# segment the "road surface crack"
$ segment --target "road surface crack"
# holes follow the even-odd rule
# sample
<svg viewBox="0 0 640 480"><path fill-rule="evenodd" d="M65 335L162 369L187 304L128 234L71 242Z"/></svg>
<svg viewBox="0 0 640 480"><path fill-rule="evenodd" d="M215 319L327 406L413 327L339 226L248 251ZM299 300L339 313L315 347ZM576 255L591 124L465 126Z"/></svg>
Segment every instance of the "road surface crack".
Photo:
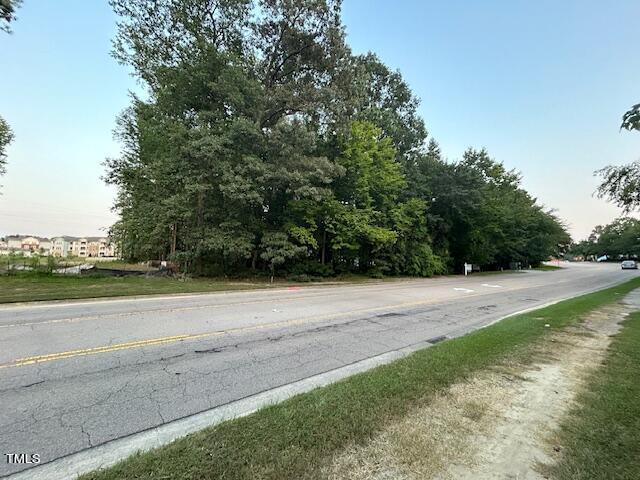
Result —
<svg viewBox="0 0 640 480"><path fill-rule="evenodd" d="M84 424L80 424L81 432L86 435L89 446L92 447L94 446L92 442L91 436L89 432L84 429Z"/></svg>

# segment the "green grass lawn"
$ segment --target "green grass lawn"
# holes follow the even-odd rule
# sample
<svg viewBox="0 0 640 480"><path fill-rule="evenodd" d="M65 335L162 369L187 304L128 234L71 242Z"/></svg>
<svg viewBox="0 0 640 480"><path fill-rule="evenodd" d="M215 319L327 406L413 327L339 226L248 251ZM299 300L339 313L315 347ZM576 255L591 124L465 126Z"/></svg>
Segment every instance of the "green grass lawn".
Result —
<svg viewBox="0 0 640 480"><path fill-rule="evenodd" d="M163 294L197 293L272 288L318 284L328 285L335 284L353 284L371 282L380 282L363 275L353 275L324 279L319 282L297 282L278 279L272 284L268 278L261 277L233 280L218 278L192 278L185 280L167 277L129 276L125 277L62 275L50 275L27 272L20 272L13 275L0 275L0 303L24 302L54 300L110 297ZM113 264L114 268L128 267L132 269L136 266L129 264L117 265ZM384 278L382 281L396 281L402 278ZM110 264L100 264L104 268L109 268Z"/></svg>
<svg viewBox="0 0 640 480"><path fill-rule="evenodd" d="M507 269L503 270L492 270L477 272L470 273L469 276L473 277L476 276L484 276L504 274L518 274L523 273L526 271L524 270L518 270Z"/></svg>
<svg viewBox="0 0 640 480"><path fill-rule="evenodd" d="M363 444L390 422L426 402L437 392L493 364L511 358L524 360L532 356L532 346L552 331L577 322L586 312L617 300L633 289L640 287L640 277L616 287L572 299L531 313L508 318L489 327L417 352L406 358L261 410L250 416L226 422L191 435L156 450L135 455L111 468L81 476L83 480L132 479L272 479L277 480L318 478L321 469L335 453L351 443Z"/></svg>
<svg viewBox="0 0 640 480"><path fill-rule="evenodd" d="M272 287L267 280L251 282L247 281L231 281L219 279L193 279L186 281L181 281L171 278L123 277L82 277L78 276L20 274L13 276L0 276L0 303L89 298L135 295L187 293L264 288ZM276 282L273 286L281 286L286 284Z"/></svg>
<svg viewBox="0 0 640 480"><path fill-rule="evenodd" d="M558 441L563 448L559 462L546 470L551 477L558 480L625 479L640 479L640 313L634 313L623 324L623 329L615 337L610 347L604 366L593 374L585 390L578 398L577 406L572 410L568 418L562 426Z"/></svg>
<svg viewBox="0 0 640 480"><path fill-rule="evenodd" d="M550 271L561 270L563 267L551 265L540 265L538 266L533 268L533 270L544 271Z"/></svg>

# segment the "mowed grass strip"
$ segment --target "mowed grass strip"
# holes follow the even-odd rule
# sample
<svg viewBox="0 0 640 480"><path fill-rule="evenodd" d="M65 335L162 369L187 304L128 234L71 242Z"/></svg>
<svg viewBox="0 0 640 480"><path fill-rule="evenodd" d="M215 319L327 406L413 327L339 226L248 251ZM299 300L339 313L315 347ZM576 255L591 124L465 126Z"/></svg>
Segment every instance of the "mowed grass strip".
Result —
<svg viewBox="0 0 640 480"><path fill-rule="evenodd" d="M81 479L272 479L276 480L317 478L333 454L351 443L363 444L384 427L386 423L401 417L428 400L436 392L464 379L477 371L509 358L525 359L531 355L531 346L551 331L577 322L586 312L617 300L634 288L640 287L640 277L618 286L579 297L527 314L511 317L486 328L456 339L419 351L404 359L263 409L251 415L208 428L153 451L137 454L111 468L84 475Z"/></svg>
<svg viewBox="0 0 640 480"><path fill-rule="evenodd" d="M96 277L31 275L4 276L0 277L0 303L22 302L54 300L111 297L158 294L192 293L261 288L268 288L268 283L231 282L221 280L201 279L195 279L187 281L180 281L170 278L126 277Z"/></svg>
<svg viewBox="0 0 640 480"><path fill-rule="evenodd" d="M301 283L280 279L271 284L269 279L263 278L230 280L222 278L193 278L183 281L175 278L135 276L121 277L97 276L51 275L27 273L21 273L14 275L0 275L0 304L5 303L112 297L128 296L215 292L275 288L295 286L352 284L376 283L380 280L373 280L367 277L352 275L327 279L322 281ZM384 280L390 282L398 279L392 278Z"/></svg>
<svg viewBox="0 0 640 480"><path fill-rule="evenodd" d="M534 270L541 271L552 271L561 270L564 268L563 267L552 265L548 265L544 264L533 268Z"/></svg>
<svg viewBox="0 0 640 480"><path fill-rule="evenodd" d="M615 337L609 349L609 353L602 368L594 372L584 391L578 398L577 404L561 427L557 442L562 448L559 462L545 470L550 477L558 480L627 479L640 479L640 313L633 313L623 323L623 328Z"/></svg>

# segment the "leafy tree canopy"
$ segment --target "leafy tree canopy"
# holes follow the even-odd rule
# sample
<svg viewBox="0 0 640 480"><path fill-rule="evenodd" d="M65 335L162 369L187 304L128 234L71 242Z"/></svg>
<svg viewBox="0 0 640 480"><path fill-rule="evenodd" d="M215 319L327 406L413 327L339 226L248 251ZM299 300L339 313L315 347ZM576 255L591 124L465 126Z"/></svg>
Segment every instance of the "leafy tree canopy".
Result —
<svg viewBox="0 0 640 480"><path fill-rule="evenodd" d="M605 256L616 260L622 258L640 258L640 220L628 217L622 217L615 220L611 223L603 226L596 226L593 230L588 239L580 242L571 246L570 253L575 256L578 255L587 258L597 258Z"/></svg>
<svg viewBox="0 0 640 480"><path fill-rule="evenodd" d="M135 98L118 120L118 136L123 146L121 156L106 161L106 180L119 188L115 207L121 218L112 231L128 259L173 258L183 270L198 274L232 274L246 270L321 275L350 271L384 274L431 275L447 271L465 261L500 266L513 261L540 262L568 241L563 225L521 189L519 176L481 151L469 150L459 163L446 163L417 113L418 101L399 72L392 71L373 54L353 55L346 43L338 0L110 0L119 20L113 56L133 69L148 91L144 98Z"/></svg>

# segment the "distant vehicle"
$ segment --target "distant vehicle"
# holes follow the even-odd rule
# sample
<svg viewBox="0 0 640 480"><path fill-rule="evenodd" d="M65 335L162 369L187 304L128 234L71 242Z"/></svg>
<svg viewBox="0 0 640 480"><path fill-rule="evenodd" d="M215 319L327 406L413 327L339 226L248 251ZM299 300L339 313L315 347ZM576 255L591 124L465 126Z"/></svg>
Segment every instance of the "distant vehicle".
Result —
<svg viewBox="0 0 640 480"><path fill-rule="evenodd" d="M598 262L602 262L607 260L608 258L608 256L606 255L599 257L595 260Z"/></svg>
<svg viewBox="0 0 640 480"><path fill-rule="evenodd" d="M623 270L626 269L638 269L638 265L636 261L632 260L626 260L621 263L621 267Z"/></svg>

